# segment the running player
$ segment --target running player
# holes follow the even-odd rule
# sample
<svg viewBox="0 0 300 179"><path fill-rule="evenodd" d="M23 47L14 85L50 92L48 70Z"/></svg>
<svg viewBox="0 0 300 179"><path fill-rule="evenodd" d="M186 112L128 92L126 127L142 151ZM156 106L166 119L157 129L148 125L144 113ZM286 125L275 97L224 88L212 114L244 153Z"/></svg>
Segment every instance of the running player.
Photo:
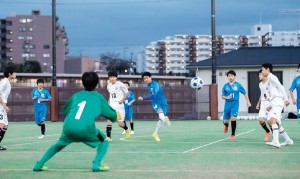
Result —
<svg viewBox="0 0 300 179"><path fill-rule="evenodd" d="M262 70L259 70L259 80L261 81L259 84L259 86L261 94L258 102L256 108L257 109L259 110L259 115L258 113L259 118L259 122L262 127L265 131L266 132L265 134L264 141L268 141L270 136L270 131L267 126L265 122L265 120L267 117L267 108L269 105L269 99L270 101L269 93L267 89L267 78L265 78L262 74Z"/></svg>
<svg viewBox="0 0 300 179"><path fill-rule="evenodd" d="M152 136L154 137L155 141L159 142L160 140L159 135L158 137L158 132L163 125L163 124L165 121L169 127L171 124L169 119L166 115L168 109L168 105L167 100L164 93L162 88L159 83L153 80L152 79L152 74L149 72L145 72L142 74L142 78L147 85L148 91L150 95L151 96L141 97L141 96L137 99L141 101L146 100L152 100L152 105L153 109L157 112L159 117L159 122L158 120L156 128Z"/></svg>
<svg viewBox="0 0 300 179"><path fill-rule="evenodd" d="M250 102L247 94L243 86L239 83L235 81L236 74L234 70L229 70L227 73L227 77L229 82L225 84L224 85L222 89L222 97L225 101L223 119L224 129L224 133L228 133L229 120L231 121L231 125L232 133L230 137L231 141L235 139L236 121L238 113L239 107L239 93L242 93L245 97L247 104L248 108L252 106Z"/></svg>
<svg viewBox="0 0 300 179"><path fill-rule="evenodd" d="M117 111L122 115L122 119L118 120L118 125L125 130L125 133L126 137L130 137L130 131L127 126L125 122L125 110L123 102L125 101L125 100L129 95L127 87L121 82L117 80L118 75L116 71L110 71L108 74L109 82L110 82L107 87L107 89L110 95L109 99L109 103L111 107ZM110 142L112 142L111 134L112 128L112 123L109 119L107 122L106 132L107 134L107 140Z"/></svg>
<svg viewBox="0 0 300 179"><path fill-rule="evenodd" d="M129 90L130 86L130 83L126 81L124 83L128 90L129 95L124 102L125 108L125 115L126 115L125 119L127 118L130 122L131 134L134 134L134 130L133 113L133 104L135 101L135 97L132 91ZM123 134L127 133L126 132L125 129L122 133ZM125 120L124 122L126 123Z"/></svg>
<svg viewBox="0 0 300 179"><path fill-rule="evenodd" d="M272 74L273 68L272 64L268 63L264 63L262 66L262 75L267 78L267 86L270 98L270 107L267 108L268 112L269 111L267 119L268 120L269 126L271 126L273 134L273 138L272 142L266 142L266 145L275 146L273 147L280 148L282 144L283 145L292 145L294 140L290 139L290 138L281 124L281 113L283 109L284 105L288 106L289 102L284 88L282 84L281 84L276 76ZM279 133L285 140L281 145L279 142Z"/></svg>
<svg viewBox="0 0 300 179"><path fill-rule="evenodd" d="M293 81L289 90L290 94L291 97L294 105L297 105L297 114L299 119L300 117L300 75L296 76L298 77L295 77ZM296 88L297 94L297 99L296 101L293 93L293 92ZM300 73L300 63L298 66L297 72Z"/></svg>
<svg viewBox="0 0 300 179"><path fill-rule="evenodd" d="M46 128L45 123L47 112L47 106L46 102L53 100L48 90L44 88L44 80L42 79L38 79L37 82L37 88L34 88L32 91L32 98L34 101L34 119L36 124L41 127L41 135L37 138L41 139L44 138Z"/></svg>
<svg viewBox="0 0 300 179"><path fill-rule="evenodd" d="M16 78L16 74L13 67L6 67L3 74L4 74L4 78L0 81L0 143L1 143L8 128L8 121L7 114L10 110L6 105L8 97L11 91L11 87L10 80L12 80ZM0 147L0 151L5 150L6 150L6 148L1 146Z"/></svg>
<svg viewBox="0 0 300 179"><path fill-rule="evenodd" d="M93 148L97 147L97 151L96 155L92 164L92 171L96 172L101 171L108 171L109 167L101 163L107 152L109 144L104 133L97 129L95 123L95 118L100 115L105 117L109 119L114 122L121 118L120 114L110 107L106 100L102 95L95 91L95 87L98 85L99 79L97 73L93 72L85 72L82 76L82 82L85 89L81 91L76 93L68 100L63 109L65 117L62 133L60 138L57 143L51 146L42 157L33 167L33 171L40 171L47 170L47 167L43 165L56 154L70 144L74 142L82 142L87 145Z"/></svg>

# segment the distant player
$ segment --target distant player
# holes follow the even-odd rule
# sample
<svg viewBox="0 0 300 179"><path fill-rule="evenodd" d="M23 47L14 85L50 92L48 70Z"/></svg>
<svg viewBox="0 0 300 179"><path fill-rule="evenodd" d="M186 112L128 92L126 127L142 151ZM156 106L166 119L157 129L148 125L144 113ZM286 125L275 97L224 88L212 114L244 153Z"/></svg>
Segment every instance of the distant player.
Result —
<svg viewBox="0 0 300 179"><path fill-rule="evenodd" d="M256 108L257 109L259 110L259 115L258 113L259 118L259 122L262 127L265 131L266 132L265 134L264 141L268 141L270 136L270 131L267 126L265 122L265 118L266 119L268 114L267 109L270 105L269 106L270 100L270 98L267 86L267 78L262 75L262 70L259 70L259 80L261 81L259 84L259 86L261 94L258 102Z"/></svg>
<svg viewBox="0 0 300 179"><path fill-rule="evenodd" d="M229 70L227 73L227 77L229 82L224 85L222 89L222 97L225 101L223 119L224 129L224 133L228 133L229 120L231 121L231 125L232 133L230 137L231 141L235 139L236 121L238 113L239 107L239 93L242 93L245 97L247 104L248 108L251 107L251 102L250 104L249 98L243 86L239 83L235 81L236 74L234 70Z"/></svg>
<svg viewBox="0 0 300 179"><path fill-rule="evenodd" d="M34 88L32 91L32 98L34 101L34 119L36 124L41 127L41 135L37 138L41 139L44 138L46 128L45 123L47 112L47 106L46 102L53 100L48 90L46 89L44 89L44 80L42 79L38 79L37 82L37 88Z"/></svg>
<svg viewBox="0 0 300 179"><path fill-rule="evenodd" d="M8 128L8 121L7 114L10 110L6 105L8 97L11 91L11 87L10 80L12 80L16 78L16 74L13 67L6 67L3 74L4 74L4 78L0 81L0 144ZM0 147L0 151L5 150L7 149L1 146Z"/></svg>
<svg viewBox="0 0 300 179"><path fill-rule="evenodd" d="M63 111L65 118L62 133L60 138L57 143L51 146L33 168L33 171L40 171L47 170L47 167L43 165L56 154L70 144L74 142L82 142L87 145L93 148L97 148L97 153L92 164L92 171L96 172L101 171L108 171L109 167L101 163L107 152L109 144L104 133L97 129L95 123L95 118L100 115L109 119L114 122L121 117L118 112L117 112L108 104L106 100L102 95L95 91L95 87L98 85L99 79L97 73L93 72L85 72L82 76L82 82L85 89L72 95L64 106Z"/></svg>
<svg viewBox="0 0 300 179"><path fill-rule="evenodd" d="M297 105L297 114L299 119L300 117L300 75L297 75L299 76L295 77L293 81L289 90L291 98L292 98L292 101L294 105ZM297 102L295 99L293 92L296 88L297 96ZM300 63L298 66L297 72L300 73Z"/></svg>
<svg viewBox="0 0 300 179"><path fill-rule="evenodd" d="M124 83L128 90L129 95L124 102L125 110L125 120L128 119L130 121L131 133L132 134L134 134L134 130L133 113L133 104L135 101L135 97L132 91L129 90L130 86L130 83L126 81L125 83L124 81ZM122 133L123 134L125 134L126 133L125 129ZM125 121L123 122L127 123Z"/></svg>
<svg viewBox="0 0 300 179"><path fill-rule="evenodd" d="M273 68L272 64L268 63L264 63L262 66L262 75L267 78L267 86L270 98L270 107L266 108L269 112L267 118L269 124L272 128L273 135L273 139L272 142L266 142L267 145L273 146L277 148L281 147L281 145L291 145L293 144L293 140L289 137L285 130L281 125L281 113L284 107L284 105L288 106L289 102L284 88L276 76L272 74ZM279 142L279 133L285 140L286 141L281 144Z"/></svg>
<svg viewBox="0 0 300 179"><path fill-rule="evenodd" d="M118 125L125 130L125 133L126 137L130 137L130 131L127 126L125 122L125 111L124 102L129 95L127 87L121 82L117 80L118 75L116 71L110 71L108 74L109 82L110 82L107 87L107 89L110 95L109 99L109 103L111 107L117 111L122 115L122 119L119 119L118 121ZM109 119L107 122L106 134L107 132L107 140L110 142L112 142L111 134L112 128L112 123Z"/></svg>
<svg viewBox="0 0 300 179"><path fill-rule="evenodd" d="M152 74L149 72L145 72L142 74L142 78L147 85L148 91L150 95L151 96L141 97L141 96L137 99L141 101L146 100L152 100L152 105L153 109L157 112L159 117L159 122L158 120L156 128L152 136L154 137L155 141L159 142L160 140L159 135L158 137L158 132L163 125L163 124L165 121L169 127L171 124L169 119L166 115L168 109L168 105L167 100L164 93L162 88L159 83L153 80L152 79Z"/></svg>

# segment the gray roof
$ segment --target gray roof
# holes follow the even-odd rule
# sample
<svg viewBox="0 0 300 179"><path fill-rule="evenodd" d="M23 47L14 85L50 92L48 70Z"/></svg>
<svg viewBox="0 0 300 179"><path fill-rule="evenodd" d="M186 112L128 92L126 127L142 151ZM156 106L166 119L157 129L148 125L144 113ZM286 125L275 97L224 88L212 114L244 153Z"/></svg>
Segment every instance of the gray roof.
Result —
<svg viewBox="0 0 300 179"><path fill-rule="evenodd" d="M229 52L224 54L218 55L216 59L217 63L217 67L243 67L260 66L264 63L271 63L275 66L297 66L300 62L300 46L293 47L295 46L283 46L281 47L242 47L237 50ZM206 68L211 67L212 63L211 58L191 64L186 67L188 68Z"/></svg>

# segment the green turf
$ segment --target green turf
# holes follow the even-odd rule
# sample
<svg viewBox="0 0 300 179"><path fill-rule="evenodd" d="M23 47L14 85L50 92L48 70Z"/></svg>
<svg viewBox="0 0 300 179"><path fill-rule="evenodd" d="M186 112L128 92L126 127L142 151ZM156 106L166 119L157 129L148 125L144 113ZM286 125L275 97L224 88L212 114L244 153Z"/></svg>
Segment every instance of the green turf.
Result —
<svg viewBox="0 0 300 179"><path fill-rule="evenodd" d="M1 144L9 150L0 152L0 178L67 178L128 178L217 178L298 178L300 174L300 125L298 120L284 120L283 125L294 141L294 145L278 149L264 145L264 132L257 121L237 121L236 141L228 140L230 133L224 135L222 121L173 121L171 127L165 126L159 134L161 139L160 143L155 142L151 136L157 121L135 121L135 133L130 139L120 140L122 130L114 123L112 137L114 142L110 144L109 152L105 158L105 162L112 169L108 172L98 173L91 172L92 161L95 155L95 150L81 143L72 144L52 158L47 164L49 170L42 172L33 172L32 167L50 145L54 144L60 135L62 126L62 122L47 123L46 138L38 139L40 129L32 122L10 123L8 132ZM99 129L105 132L105 122L97 123Z"/></svg>

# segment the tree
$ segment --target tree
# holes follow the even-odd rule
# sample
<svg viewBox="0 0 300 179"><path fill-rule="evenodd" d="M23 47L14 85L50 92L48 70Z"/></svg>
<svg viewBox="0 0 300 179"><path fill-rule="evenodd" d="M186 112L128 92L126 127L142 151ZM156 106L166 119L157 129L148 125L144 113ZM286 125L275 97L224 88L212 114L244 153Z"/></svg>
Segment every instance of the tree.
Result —
<svg viewBox="0 0 300 179"><path fill-rule="evenodd" d="M4 71L4 70L7 66L11 66L14 67L15 71L18 73L41 73L41 66L39 62L37 61L24 61L26 62L19 64L21 63L16 63L10 62L2 64L1 65L0 71Z"/></svg>

